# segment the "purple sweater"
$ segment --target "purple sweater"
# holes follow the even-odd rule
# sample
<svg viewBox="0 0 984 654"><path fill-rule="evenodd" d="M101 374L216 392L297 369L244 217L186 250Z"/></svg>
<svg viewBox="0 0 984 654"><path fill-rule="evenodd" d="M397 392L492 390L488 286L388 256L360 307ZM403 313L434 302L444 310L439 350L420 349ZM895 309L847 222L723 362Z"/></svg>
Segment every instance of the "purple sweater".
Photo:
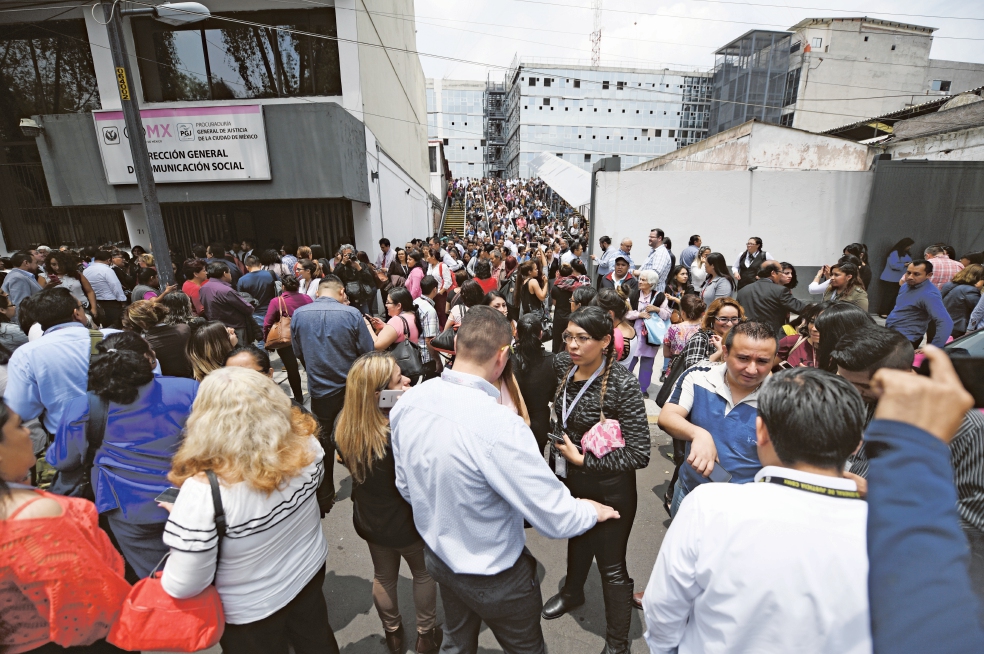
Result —
<svg viewBox="0 0 984 654"><path fill-rule="evenodd" d="M281 296L275 297L270 303L264 320L263 333L266 338L273 324L280 320L281 315L280 302L279 297L283 298L288 316L293 316L296 309L314 301L307 295L302 293L289 291L284 291Z"/></svg>

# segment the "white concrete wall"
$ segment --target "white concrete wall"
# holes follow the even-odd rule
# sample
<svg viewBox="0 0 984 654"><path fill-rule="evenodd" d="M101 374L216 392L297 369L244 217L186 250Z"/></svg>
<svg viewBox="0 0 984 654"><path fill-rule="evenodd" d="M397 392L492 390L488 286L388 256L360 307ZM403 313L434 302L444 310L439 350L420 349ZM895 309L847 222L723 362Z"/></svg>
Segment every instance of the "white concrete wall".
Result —
<svg viewBox="0 0 984 654"><path fill-rule="evenodd" d="M984 126L959 131L933 135L902 141L892 142L884 146L884 152L891 154L893 160L915 159L935 161L984 161Z"/></svg>
<svg viewBox="0 0 984 654"><path fill-rule="evenodd" d="M868 146L845 139L820 135L800 130L759 122L748 122L717 134L707 139L632 168L632 170L661 171L737 171L754 166L765 169L864 171L870 167L871 157Z"/></svg>
<svg viewBox="0 0 984 654"><path fill-rule="evenodd" d="M738 258L749 236L761 236L766 250L774 256L798 266L813 267L836 261L845 244L861 240L873 176L873 172L842 172L820 171L796 172L637 172L627 171L616 173L598 173L595 201L595 235L609 235L616 243L627 236L634 241L632 256L637 265L648 257L647 236L652 228L661 227L672 240L677 255L686 245L691 234L701 234L704 244L723 254L730 265Z"/></svg>
<svg viewBox="0 0 984 654"><path fill-rule="evenodd" d="M413 53L417 50L413 0L357 0L357 16L359 64L364 122L380 140L382 145L421 186L428 185L426 83L419 57Z"/></svg>
<svg viewBox="0 0 984 654"><path fill-rule="evenodd" d="M371 205L368 209L361 203L353 202L353 212L356 246L375 257L379 238L388 237L393 244L402 246L412 238L423 238L431 234L429 203L427 189L419 184L383 149L384 143L378 142L373 132L366 128L367 156ZM371 180L373 171L379 171L379 180Z"/></svg>

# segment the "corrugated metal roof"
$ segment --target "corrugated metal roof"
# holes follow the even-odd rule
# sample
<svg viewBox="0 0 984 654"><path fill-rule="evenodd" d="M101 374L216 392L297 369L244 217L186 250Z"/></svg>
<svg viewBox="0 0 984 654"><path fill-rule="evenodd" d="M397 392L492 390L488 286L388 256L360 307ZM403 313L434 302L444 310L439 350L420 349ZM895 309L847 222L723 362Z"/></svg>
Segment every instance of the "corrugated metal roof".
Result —
<svg viewBox="0 0 984 654"><path fill-rule="evenodd" d="M854 123L823 131L821 134L841 137L857 141L870 139L892 133L892 128L896 122L938 111L941 106L960 93L937 97L926 102L893 112L865 119ZM981 95L984 85L961 93L973 93Z"/></svg>

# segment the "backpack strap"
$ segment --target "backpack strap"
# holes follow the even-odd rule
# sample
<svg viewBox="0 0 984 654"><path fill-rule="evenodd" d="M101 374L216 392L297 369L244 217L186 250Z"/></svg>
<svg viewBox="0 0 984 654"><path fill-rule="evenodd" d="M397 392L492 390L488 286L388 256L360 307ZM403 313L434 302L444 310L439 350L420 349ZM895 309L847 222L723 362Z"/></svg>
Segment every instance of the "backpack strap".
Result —
<svg viewBox="0 0 984 654"><path fill-rule="evenodd" d="M83 469L89 471L90 479L95 457L103 442L108 420L109 402L91 391L87 393L89 413L85 428L85 438L87 446Z"/></svg>
<svg viewBox="0 0 984 654"><path fill-rule="evenodd" d="M89 329L90 343L90 356L97 354L97 347L98 343L104 339L104 334L100 330L96 329Z"/></svg>

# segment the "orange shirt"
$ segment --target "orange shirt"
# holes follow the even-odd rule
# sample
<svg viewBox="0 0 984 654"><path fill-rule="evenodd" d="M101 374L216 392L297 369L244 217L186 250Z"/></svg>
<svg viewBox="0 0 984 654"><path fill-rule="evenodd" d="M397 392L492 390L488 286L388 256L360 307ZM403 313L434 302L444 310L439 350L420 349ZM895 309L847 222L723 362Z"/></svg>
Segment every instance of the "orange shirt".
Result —
<svg viewBox="0 0 984 654"><path fill-rule="evenodd" d="M130 587L123 577L125 562L98 525L98 517L94 504L84 499L71 498L35 491L40 495L57 501L63 508L62 516L27 519L12 519L16 512L0 523L0 622L13 631L0 631L0 649L10 654L19 654L52 642L65 647L90 644L106 636L119 614Z"/></svg>

